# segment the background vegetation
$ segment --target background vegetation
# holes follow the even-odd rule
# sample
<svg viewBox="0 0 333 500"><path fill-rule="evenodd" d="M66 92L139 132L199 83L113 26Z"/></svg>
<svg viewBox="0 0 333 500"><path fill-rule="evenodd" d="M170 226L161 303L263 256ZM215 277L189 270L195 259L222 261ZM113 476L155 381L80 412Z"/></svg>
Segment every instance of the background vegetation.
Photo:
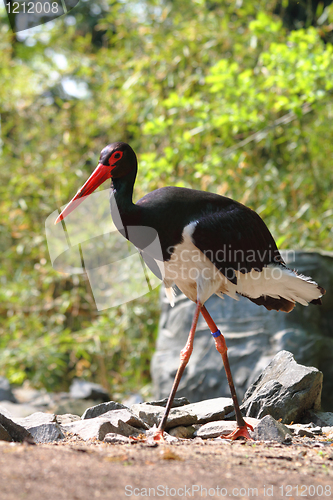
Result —
<svg viewBox="0 0 333 500"><path fill-rule="evenodd" d="M101 148L115 140L125 140L133 146L139 156L139 173L135 196L136 200L150 190L169 184L209 190L235 198L258 211L282 248L332 250L333 188L332 178L333 60L333 6L328 2L279 0L148 0L125 2L116 0L83 0L69 15L41 27L14 35L10 30L4 10L0 11L0 102L1 124L0 187L0 247L2 263L0 270L0 373L16 384L28 379L37 387L42 385L51 390L66 389L74 376L81 376L103 383L113 395L138 389L149 382L149 363L157 330L159 311L157 291L125 305L97 313L85 275L71 277L58 274L51 267L44 231L45 217L69 200L96 166Z"/></svg>

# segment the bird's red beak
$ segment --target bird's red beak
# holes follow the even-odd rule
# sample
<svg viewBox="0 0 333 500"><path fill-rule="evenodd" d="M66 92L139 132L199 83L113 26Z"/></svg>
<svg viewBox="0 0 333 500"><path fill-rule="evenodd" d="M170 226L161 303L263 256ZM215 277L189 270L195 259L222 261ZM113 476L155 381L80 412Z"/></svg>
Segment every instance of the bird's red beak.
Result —
<svg viewBox="0 0 333 500"><path fill-rule="evenodd" d="M91 194L95 190L106 180L111 177L111 171L110 166L106 166L100 163L85 183L79 190L77 193L57 218L55 224L62 220L73 211L81 204L85 197Z"/></svg>

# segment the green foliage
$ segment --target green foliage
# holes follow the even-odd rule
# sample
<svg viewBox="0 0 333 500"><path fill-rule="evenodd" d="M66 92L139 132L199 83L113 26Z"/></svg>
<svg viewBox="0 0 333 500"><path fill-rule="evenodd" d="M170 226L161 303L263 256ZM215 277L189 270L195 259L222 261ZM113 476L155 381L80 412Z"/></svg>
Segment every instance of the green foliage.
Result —
<svg viewBox="0 0 333 500"><path fill-rule="evenodd" d="M332 250L333 191L331 138L333 69L332 45L326 41L333 22L332 5L315 15L319 23L291 32L274 13L275 2L219 0L215 2L180 0L176 2L117 3L104 1L94 2L98 13L87 20L88 3L81 4L74 26L64 17L20 41L9 31L4 14L0 32L0 103L1 125L0 188L0 247L3 263L0 269L0 372L17 384L26 379L53 390L66 388L73 376L82 376L102 382L113 394L137 389L149 381L149 363L157 331L158 301L157 291L126 305L97 314L88 282L84 276L72 278L56 273L50 265L43 224L49 214L69 200L96 166L100 150L108 143L117 140L129 141L139 155L139 173L135 195L136 200L150 190L170 184L209 190L237 199L259 212L282 247ZM71 95L70 82L77 82Z"/></svg>

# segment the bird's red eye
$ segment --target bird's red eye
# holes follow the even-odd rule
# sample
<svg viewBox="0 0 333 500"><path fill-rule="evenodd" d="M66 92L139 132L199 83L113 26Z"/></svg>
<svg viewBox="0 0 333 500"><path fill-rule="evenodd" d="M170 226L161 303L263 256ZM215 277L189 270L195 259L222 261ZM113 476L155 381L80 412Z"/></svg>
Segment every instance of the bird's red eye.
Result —
<svg viewBox="0 0 333 500"><path fill-rule="evenodd" d="M116 151L110 156L109 161L109 165L112 166L120 159L122 158L123 154L124 153L120 151Z"/></svg>

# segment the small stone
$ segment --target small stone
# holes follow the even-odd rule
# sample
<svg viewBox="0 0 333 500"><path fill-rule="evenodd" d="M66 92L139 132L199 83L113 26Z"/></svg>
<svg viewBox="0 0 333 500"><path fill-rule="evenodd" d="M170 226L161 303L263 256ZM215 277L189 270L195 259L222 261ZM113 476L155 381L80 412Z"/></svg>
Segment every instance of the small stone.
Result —
<svg viewBox="0 0 333 500"><path fill-rule="evenodd" d="M205 424L195 431L194 437L201 437L202 439L206 439L215 438L223 435L227 435L231 433L236 429L237 425L236 421L216 421L210 422Z"/></svg>
<svg viewBox="0 0 333 500"><path fill-rule="evenodd" d="M298 437L307 437L314 438L315 436L315 434L308 429L301 427L294 430L294 435Z"/></svg>
<svg viewBox="0 0 333 500"><path fill-rule="evenodd" d="M104 442L106 442L112 444L127 444L131 443L131 440L127 437L119 434L113 433L107 433L104 438Z"/></svg>
<svg viewBox="0 0 333 500"><path fill-rule="evenodd" d="M56 422L61 425L81 420L81 418L79 415L69 414L65 414L61 415L56 415Z"/></svg>
<svg viewBox="0 0 333 500"><path fill-rule="evenodd" d="M215 438L221 436L225 436L232 433L237 427L237 421L229 421L223 420L225 421L216 421L210 422L202 426L194 432L194 437L200 437L206 439ZM259 420L250 417L246 417L246 422L255 427L259 422Z"/></svg>
<svg viewBox="0 0 333 500"><path fill-rule="evenodd" d="M29 427L29 431L33 438L36 443L48 443L64 439L65 437L58 423L47 423L45 424L41 424L35 427Z"/></svg>
<svg viewBox="0 0 333 500"><path fill-rule="evenodd" d="M167 432L172 436L173 436L177 438L187 439L191 439L193 436L196 430L197 429L193 426L180 426L172 428Z"/></svg>
<svg viewBox="0 0 333 500"><path fill-rule="evenodd" d="M266 415L258 424L254 429L252 436L255 440L262 441L275 441L281 443L285 441L287 435L291 435L292 433L285 425L280 422L278 422L270 415Z"/></svg>

